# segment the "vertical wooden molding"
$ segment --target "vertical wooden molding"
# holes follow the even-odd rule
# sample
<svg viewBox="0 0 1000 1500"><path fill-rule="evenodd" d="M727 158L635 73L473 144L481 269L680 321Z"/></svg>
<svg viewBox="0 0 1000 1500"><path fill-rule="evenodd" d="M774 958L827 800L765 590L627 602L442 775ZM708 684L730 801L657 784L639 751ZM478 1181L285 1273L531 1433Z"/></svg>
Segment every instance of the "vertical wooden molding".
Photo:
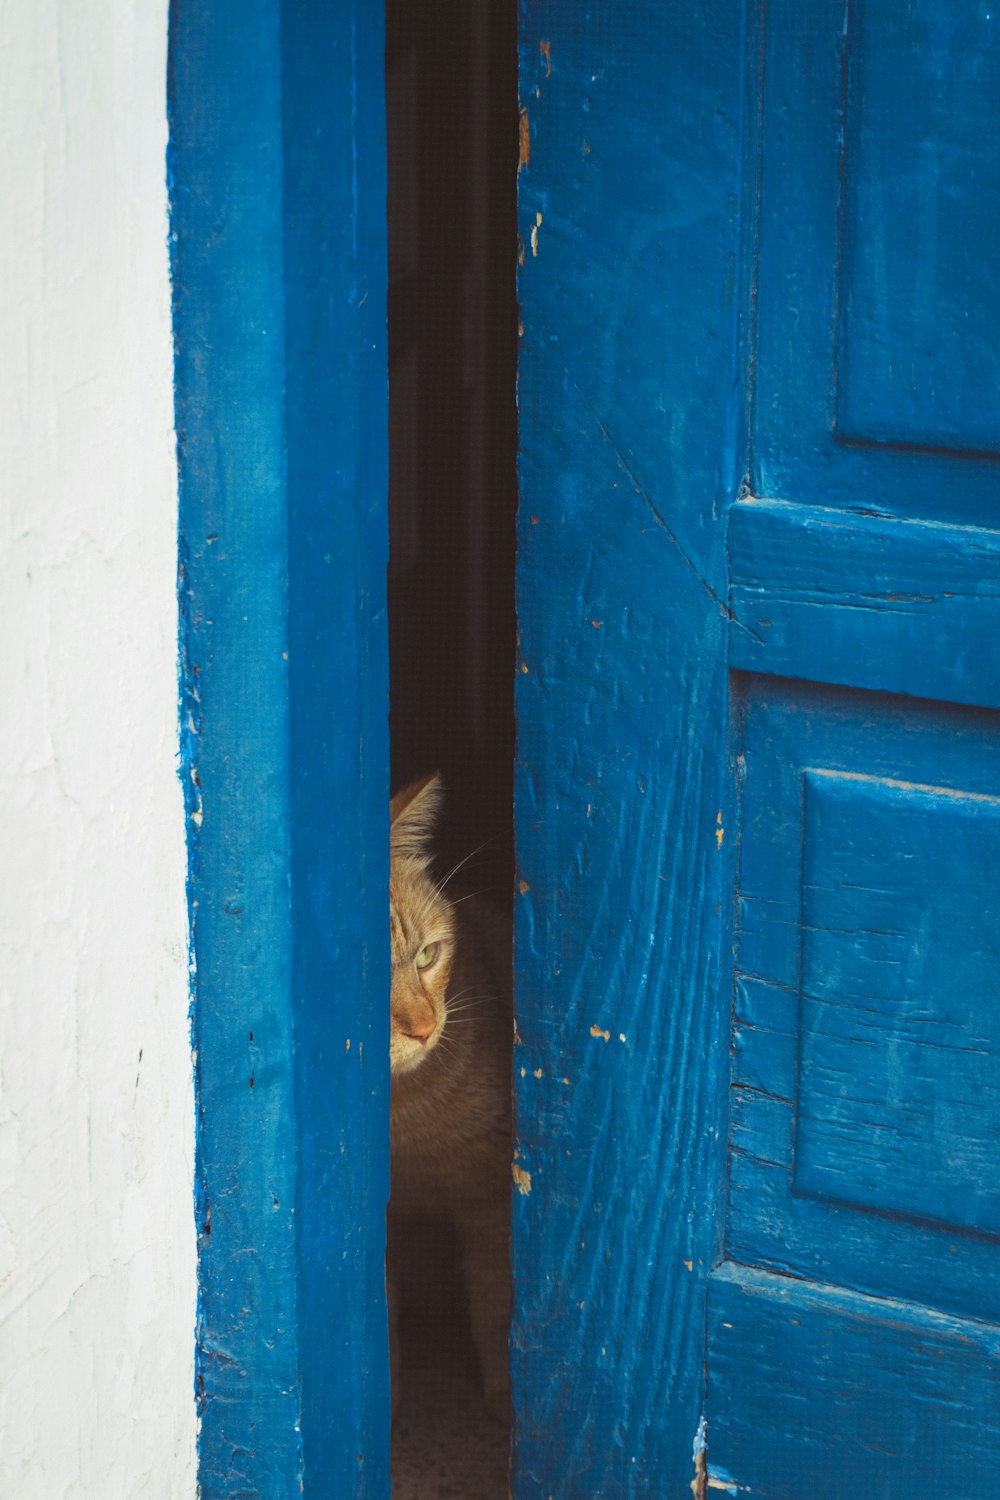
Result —
<svg viewBox="0 0 1000 1500"><path fill-rule="evenodd" d="M388 1495L388 1393L384 1299L384 1211L388 1188L387 667L384 602L386 531L385 181L382 12L354 0L318 9L301 0L173 2L170 29L171 192L177 424L181 484L180 561L183 768L189 827L189 876L198 1112L196 1191L200 1254L198 1356L202 1495Z"/></svg>
<svg viewBox="0 0 1000 1500"><path fill-rule="evenodd" d="M520 896L516 923L518 1169L531 1175L531 1195L515 1194L515 1494L557 1496L690 1496L703 1410L706 1278L718 1246L728 1055L733 818L727 769L726 576L724 514L745 468L738 340L743 47L741 6L713 5L683 12L606 0L584 7L562 0L528 0L521 13L521 275L518 755L516 791Z"/></svg>

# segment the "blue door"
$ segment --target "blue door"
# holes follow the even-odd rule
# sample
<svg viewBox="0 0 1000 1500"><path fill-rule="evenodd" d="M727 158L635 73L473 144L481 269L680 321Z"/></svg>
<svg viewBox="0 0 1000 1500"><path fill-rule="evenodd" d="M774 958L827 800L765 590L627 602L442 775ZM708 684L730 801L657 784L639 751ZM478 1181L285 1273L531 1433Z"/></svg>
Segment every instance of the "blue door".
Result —
<svg viewBox="0 0 1000 1500"><path fill-rule="evenodd" d="M350 0L316 6L306 0L173 0L170 9L171 214L180 507L182 777L187 801L197 1127L195 1185L199 1272L196 1382L200 1417L198 1493L206 1500L384 1498L388 1493L389 1382L384 1277L385 1206L388 1193L388 771L385 603L387 446L384 52L381 8Z"/></svg>
<svg viewBox="0 0 1000 1500"><path fill-rule="evenodd" d="M670 8L530 0L522 30L522 268L519 847L515 1389L517 1494L903 1498L992 1494L1000 1460L1000 514L999 40L991 8L934 0L882 8L850 0Z"/></svg>
<svg viewBox="0 0 1000 1500"><path fill-rule="evenodd" d="M729 1191L724 1260L709 1280L709 1473L739 1492L771 1496L970 1496L992 1492L1000 1450L1000 710L1000 468L1000 291L995 241L1000 220L1000 38L988 8L925 0L920 5L770 5L755 34L759 213L754 258L749 488L729 513L732 697L740 813Z"/></svg>

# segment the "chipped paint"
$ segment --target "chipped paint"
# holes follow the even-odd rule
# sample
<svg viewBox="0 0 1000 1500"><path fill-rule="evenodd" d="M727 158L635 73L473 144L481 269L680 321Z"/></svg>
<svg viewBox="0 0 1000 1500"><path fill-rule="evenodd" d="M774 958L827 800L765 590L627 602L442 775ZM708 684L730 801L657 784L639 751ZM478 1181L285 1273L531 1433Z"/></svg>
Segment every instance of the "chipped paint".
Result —
<svg viewBox="0 0 1000 1500"><path fill-rule="evenodd" d="M539 51L546 65L546 78L551 77L552 72L551 51L551 43L545 39L539 42Z"/></svg>
<svg viewBox="0 0 1000 1500"><path fill-rule="evenodd" d="M702 1415L694 1438L692 1454L694 1466L694 1476L690 1484L690 1488L695 1500L705 1500L706 1486L706 1419Z"/></svg>
<svg viewBox="0 0 1000 1500"><path fill-rule="evenodd" d="M527 1197L531 1192L531 1174L514 1162L512 1165L512 1175L514 1183L519 1193Z"/></svg>
<svg viewBox="0 0 1000 1500"><path fill-rule="evenodd" d="M531 149L530 121L527 107L521 106L519 113L519 145L518 174L530 165Z"/></svg>
<svg viewBox="0 0 1000 1500"><path fill-rule="evenodd" d="M189 828L192 945L198 960L193 1017L199 1053L195 1181L200 1203L225 1204L198 1245L202 1295L197 1319L200 1492L388 1494L388 1361L384 1335L384 1209L388 1191L388 950L384 935L388 848L371 832L385 824L388 769L385 613L386 374L384 13L357 0L315 9L214 0L212 6L171 6L169 59L171 203L183 619L184 704L198 724L197 761L208 817ZM232 1040L246 1021L256 1037L252 1092L231 1088ZM331 837L330 813L347 786L354 815L348 835ZM343 554L343 525L353 516L359 544ZM318 417L332 384L343 379L343 399ZM332 592L321 560L336 555L342 564ZM107 1478L85 1492L139 1492ZM335 1344L359 1350L358 1361L330 1361ZM338 471L320 502L313 476ZM353 894L349 913L336 896L348 877ZM332 714L321 734L315 717L321 702ZM339 170L344 144L356 170Z"/></svg>
<svg viewBox="0 0 1000 1500"><path fill-rule="evenodd" d="M725 831L723 824L723 816L720 810L716 816L716 823L715 836L717 844L717 848L721 850L723 846Z"/></svg>
<svg viewBox="0 0 1000 1500"><path fill-rule="evenodd" d="M518 674L517 860L536 897L517 904L517 980L526 1045L549 1069L573 1069L567 1093L518 1084L519 1130L541 1183L531 1199L515 1199L515 1255L521 1267L513 1358L520 1391L513 1493L680 1495L692 1479L690 1436L701 1412L704 1289L699 1260L710 1251L706 1193L719 1158L709 1112L720 955L725 955L724 858L711 860L725 689L726 578L718 443L734 393L732 320L721 303L725 266L739 242L728 204L740 180L739 138L730 102L745 62L735 11L669 13L621 4L593 27L564 0L522 9L522 100L540 83L542 98L531 102L532 163L520 182L519 226L532 264L518 279L526 331L520 350L521 498L517 598L528 675ZM557 1310L586 1300L568 1356ZM609 1294L622 1302L624 1323L613 1341L601 1313ZM668 242L674 275L664 280L648 246ZM662 1087L665 1076L696 1113L674 1110ZM573 1380L603 1350L599 1383ZM552 39L552 80L539 60L540 40ZM686 152L691 120L697 121L696 165ZM641 223L642 245L626 228ZM593 133L593 158L580 141Z"/></svg>

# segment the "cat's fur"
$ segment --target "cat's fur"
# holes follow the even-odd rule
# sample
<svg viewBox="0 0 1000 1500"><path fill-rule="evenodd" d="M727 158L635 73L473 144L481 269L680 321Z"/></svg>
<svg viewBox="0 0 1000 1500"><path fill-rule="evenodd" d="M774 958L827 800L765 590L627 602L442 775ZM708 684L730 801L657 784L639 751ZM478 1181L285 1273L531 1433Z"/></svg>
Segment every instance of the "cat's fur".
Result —
<svg viewBox="0 0 1000 1500"><path fill-rule="evenodd" d="M408 1213L449 1217L457 1232L469 1298L470 1320L488 1410L505 1421L509 1404L507 1339L510 1301L509 1224L511 1177L511 1071L512 1021L509 929L473 898L456 901L430 875L430 843L441 796L440 780L436 775L407 788L392 799L390 901L392 956L391 1025L391 1187L388 1270L394 1408L399 1400L398 1288L407 1242L405 1220ZM434 961L419 969L418 956L425 962L431 944L439 945Z"/></svg>

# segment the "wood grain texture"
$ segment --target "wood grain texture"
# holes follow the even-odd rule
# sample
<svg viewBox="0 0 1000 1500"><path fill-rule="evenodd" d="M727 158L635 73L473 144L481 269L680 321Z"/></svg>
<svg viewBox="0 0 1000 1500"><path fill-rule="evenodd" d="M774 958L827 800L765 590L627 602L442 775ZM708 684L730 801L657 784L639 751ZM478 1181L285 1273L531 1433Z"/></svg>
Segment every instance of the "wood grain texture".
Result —
<svg viewBox="0 0 1000 1500"><path fill-rule="evenodd" d="M743 681L738 699L741 819L726 1260L710 1279L707 1418L710 1485L762 1497L988 1494L1000 1451L996 1139L1000 1130L1000 1037L995 1006L1000 877L1000 717L987 711L753 676Z"/></svg>
<svg viewBox="0 0 1000 1500"><path fill-rule="evenodd" d="M987 10L959 11L947 0L882 8L859 0L770 0L762 10L759 89L760 218L756 236L756 382L751 491L759 496L979 525L995 514L1000 407L996 342L990 335L1000 313L1000 292L993 268L999 166L983 144L995 130L1000 92L1000 38Z"/></svg>
<svg viewBox="0 0 1000 1500"><path fill-rule="evenodd" d="M1000 639L1000 533L980 527L956 526L851 514L825 507L748 498L732 507L729 523L731 574L729 602L734 618L730 658L733 667L1000 708L1000 653L980 650L979 643Z"/></svg>
<svg viewBox="0 0 1000 1500"><path fill-rule="evenodd" d="M702 1402L706 1273L712 1258L720 1168L725 1003L719 993L726 927L728 801L724 798L726 566L720 508L736 492L741 407L735 382L736 212L740 176L741 42L738 8L719 5L681 13L611 0L583 8L564 0L529 0L521 30L522 156L520 207L522 306L517 817L520 883L516 931L518 1173L515 1197L515 1495L689 1497Z"/></svg>
<svg viewBox="0 0 1000 1500"><path fill-rule="evenodd" d="M780 1277L729 1263L711 1275L709 1290L709 1491L757 1500L843 1500L846 1496L888 1500L979 1500L995 1491L995 1457L1000 1448L1000 1329L955 1319L903 1302L862 1297L836 1286Z"/></svg>
<svg viewBox="0 0 1000 1500"><path fill-rule="evenodd" d="M388 1380L384 1294L384 1216L388 1187L387 690L384 606L386 455L384 144L381 12L346 0L320 12L306 3L177 4L171 6L170 77L173 261L181 547L183 774L189 818L190 897L198 1117L196 1180L199 1245L198 1391L201 1414L199 1492L206 1497L388 1495Z"/></svg>
<svg viewBox="0 0 1000 1500"><path fill-rule="evenodd" d="M943 0L897 7L773 0L753 8L756 187L750 254L752 380L749 481L729 520L733 666L761 675L735 679L740 796L735 1009L725 1259L709 1281L707 1486L758 1497L983 1495L995 1491L1000 1457L997 1308L1000 1302L995 1155L1000 1118L1000 1036L996 1014L1000 717L997 708L996 349L982 342L997 313L995 162L979 161L998 103L999 42L986 12L961 14Z"/></svg>
<svg viewBox="0 0 1000 1500"><path fill-rule="evenodd" d="M995 1005L1000 878L998 716L992 713L809 685L750 678L740 698L741 830L727 1252L733 1259L990 1320L1000 1304L1000 1258L995 1232L995 1142L1000 1126L1000 1036Z"/></svg>

